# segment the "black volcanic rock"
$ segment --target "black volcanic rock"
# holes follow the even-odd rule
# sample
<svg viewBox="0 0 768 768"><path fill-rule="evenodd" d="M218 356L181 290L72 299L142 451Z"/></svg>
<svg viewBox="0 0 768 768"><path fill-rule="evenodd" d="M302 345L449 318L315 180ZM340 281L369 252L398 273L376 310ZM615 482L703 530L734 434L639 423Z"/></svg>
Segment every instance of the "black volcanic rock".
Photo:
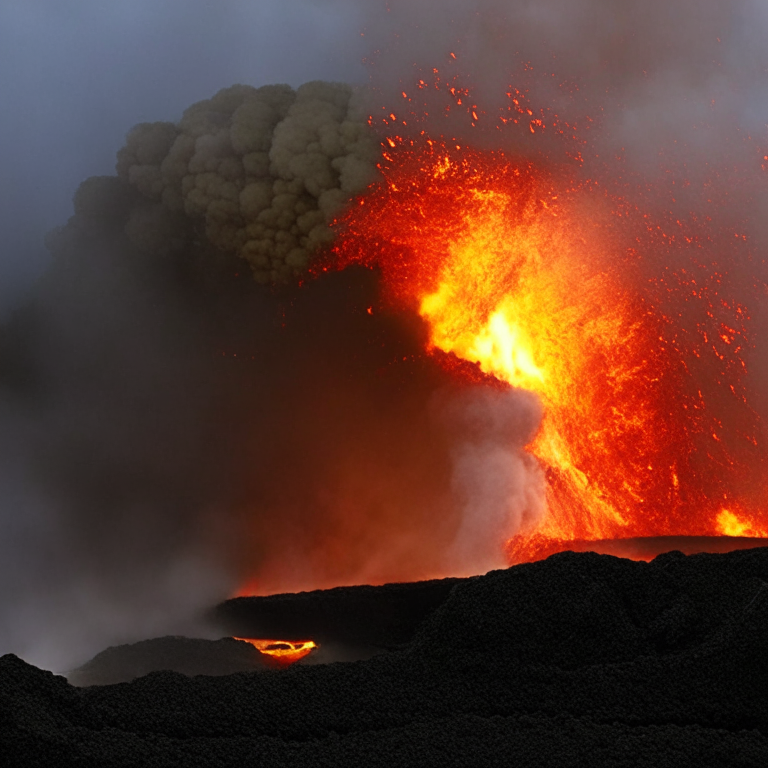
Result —
<svg viewBox="0 0 768 768"><path fill-rule="evenodd" d="M700 644L741 610L740 606L760 592L768 578L768 550L757 549L723 556L700 555L688 558L678 552L665 553L649 564L589 553L576 556L571 552L552 556L548 560L524 565L470 579L455 590L446 601L426 622L415 645L427 644L431 648L447 645L450 652L481 648L488 654L499 648L508 662L544 664L564 669L633 660L639 656L678 651Z"/></svg>
<svg viewBox="0 0 768 768"><path fill-rule="evenodd" d="M453 587L464 579L450 578L412 583L394 583L376 587L364 585L290 594L234 598L218 606L212 613L211 620L232 636L258 638L276 638L288 640L314 640L320 643L336 643L352 646L373 646L381 648L391 648L409 642L418 627L428 615L444 602Z"/></svg>
<svg viewBox="0 0 768 768"><path fill-rule="evenodd" d="M172 672L155 672L126 684L78 689L9 655L0 659L0 742L7 756L2 765L161 766L517 766L766 766L768 758L768 549L717 555L664 554L649 565L593 554L562 553L547 560L456 582L443 603L422 622L408 646L364 661L191 679Z"/></svg>
<svg viewBox="0 0 768 768"><path fill-rule="evenodd" d="M246 671L260 671L274 666L267 657L251 645L231 638L224 638L217 641L174 636L170 636L137 642L132 644L111 647L99 653L87 663L67 674L68 681L75 686L103 685L127 682L152 672L165 670L178 672L188 676L200 675L217 676Z"/></svg>
<svg viewBox="0 0 768 768"><path fill-rule="evenodd" d="M687 555L703 553L727 553L732 551L768 546L768 539L764 538L737 536L679 536L659 536L596 540L574 540L569 542L568 546L571 551L582 552L595 552L623 558L650 560L662 553L673 551L679 551Z"/></svg>

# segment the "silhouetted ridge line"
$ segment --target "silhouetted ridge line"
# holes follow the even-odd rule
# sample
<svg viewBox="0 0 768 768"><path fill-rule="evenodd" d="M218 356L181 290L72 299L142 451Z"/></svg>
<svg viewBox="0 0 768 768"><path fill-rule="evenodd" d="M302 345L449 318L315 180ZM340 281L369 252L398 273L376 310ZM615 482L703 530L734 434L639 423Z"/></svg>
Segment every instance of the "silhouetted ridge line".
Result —
<svg viewBox="0 0 768 768"><path fill-rule="evenodd" d="M10 766L77 762L81 765L238 765L247 759L265 766L368 765L588 765L666 766L706 764L728 766L761 766L768 760L768 552L765 548L715 555L686 556L674 551L645 564L592 553L561 553L546 560L455 582L440 605L425 619L404 648L363 661L191 679L173 672L155 672L128 684L75 689L62 678L31 667L10 654L0 659L0 742L11 747ZM321 599L316 592L296 598L297 602ZM404 594L415 585L397 585Z"/></svg>

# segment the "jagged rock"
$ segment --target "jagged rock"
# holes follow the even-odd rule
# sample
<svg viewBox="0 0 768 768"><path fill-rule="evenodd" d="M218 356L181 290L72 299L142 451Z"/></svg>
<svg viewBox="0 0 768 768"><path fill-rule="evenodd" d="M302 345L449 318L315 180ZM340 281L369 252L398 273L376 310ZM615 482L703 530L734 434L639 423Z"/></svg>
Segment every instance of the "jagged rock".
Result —
<svg viewBox="0 0 768 768"><path fill-rule="evenodd" d="M155 671L170 670L189 676L199 675L218 676L244 671L259 671L275 667L270 659L251 645L231 638L211 640L171 636L108 648L83 665L67 674L67 680L75 686L104 685L129 681Z"/></svg>

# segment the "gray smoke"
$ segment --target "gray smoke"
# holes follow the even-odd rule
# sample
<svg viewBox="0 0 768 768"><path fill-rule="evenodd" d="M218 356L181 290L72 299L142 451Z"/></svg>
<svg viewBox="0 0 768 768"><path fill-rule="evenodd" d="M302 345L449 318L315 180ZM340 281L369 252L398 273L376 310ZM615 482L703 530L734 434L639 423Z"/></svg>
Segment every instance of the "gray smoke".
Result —
<svg viewBox="0 0 768 768"><path fill-rule="evenodd" d="M75 217L66 227L52 234L48 242L53 251L66 249L69 239L77 236L80 220L104 215L105 198L120 197L119 205L130 208L124 226L126 236L141 252L162 257L181 252L189 245L184 229L197 225L211 247L223 255L233 254L247 261L258 283L283 282L304 272L313 253L333 239L329 224L351 196L364 190L375 178L380 143L367 124L366 92L346 85L316 81L295 90L286 85L254 87L239 85L219 91L213 98L189 106L178 124L160 122L139 124L131 130L117 156L117 178L93 178L82 184L75 198Z"/></svg>

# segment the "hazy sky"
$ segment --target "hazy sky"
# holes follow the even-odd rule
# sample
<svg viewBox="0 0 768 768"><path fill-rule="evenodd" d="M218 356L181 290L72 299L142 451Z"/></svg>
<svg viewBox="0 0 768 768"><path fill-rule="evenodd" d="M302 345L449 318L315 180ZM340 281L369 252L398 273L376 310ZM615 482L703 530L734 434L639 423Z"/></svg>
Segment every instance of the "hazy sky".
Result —
<svg viewBox="0 0 768 768"><path fill-rule="evenodd" d="M0 317L44 266L46 253L41 241L45 231L65 221L72 212L71 197L79 182L90 175L114 173L115 154L129 129L139 121L177 120L186 107L236 82L260 85L284 81L294 86L313 79L364 81L367 75L361 61L366 51L360 32L363 22L359 4L346 0L89 0L0 0L0 265Z"/></svg>

